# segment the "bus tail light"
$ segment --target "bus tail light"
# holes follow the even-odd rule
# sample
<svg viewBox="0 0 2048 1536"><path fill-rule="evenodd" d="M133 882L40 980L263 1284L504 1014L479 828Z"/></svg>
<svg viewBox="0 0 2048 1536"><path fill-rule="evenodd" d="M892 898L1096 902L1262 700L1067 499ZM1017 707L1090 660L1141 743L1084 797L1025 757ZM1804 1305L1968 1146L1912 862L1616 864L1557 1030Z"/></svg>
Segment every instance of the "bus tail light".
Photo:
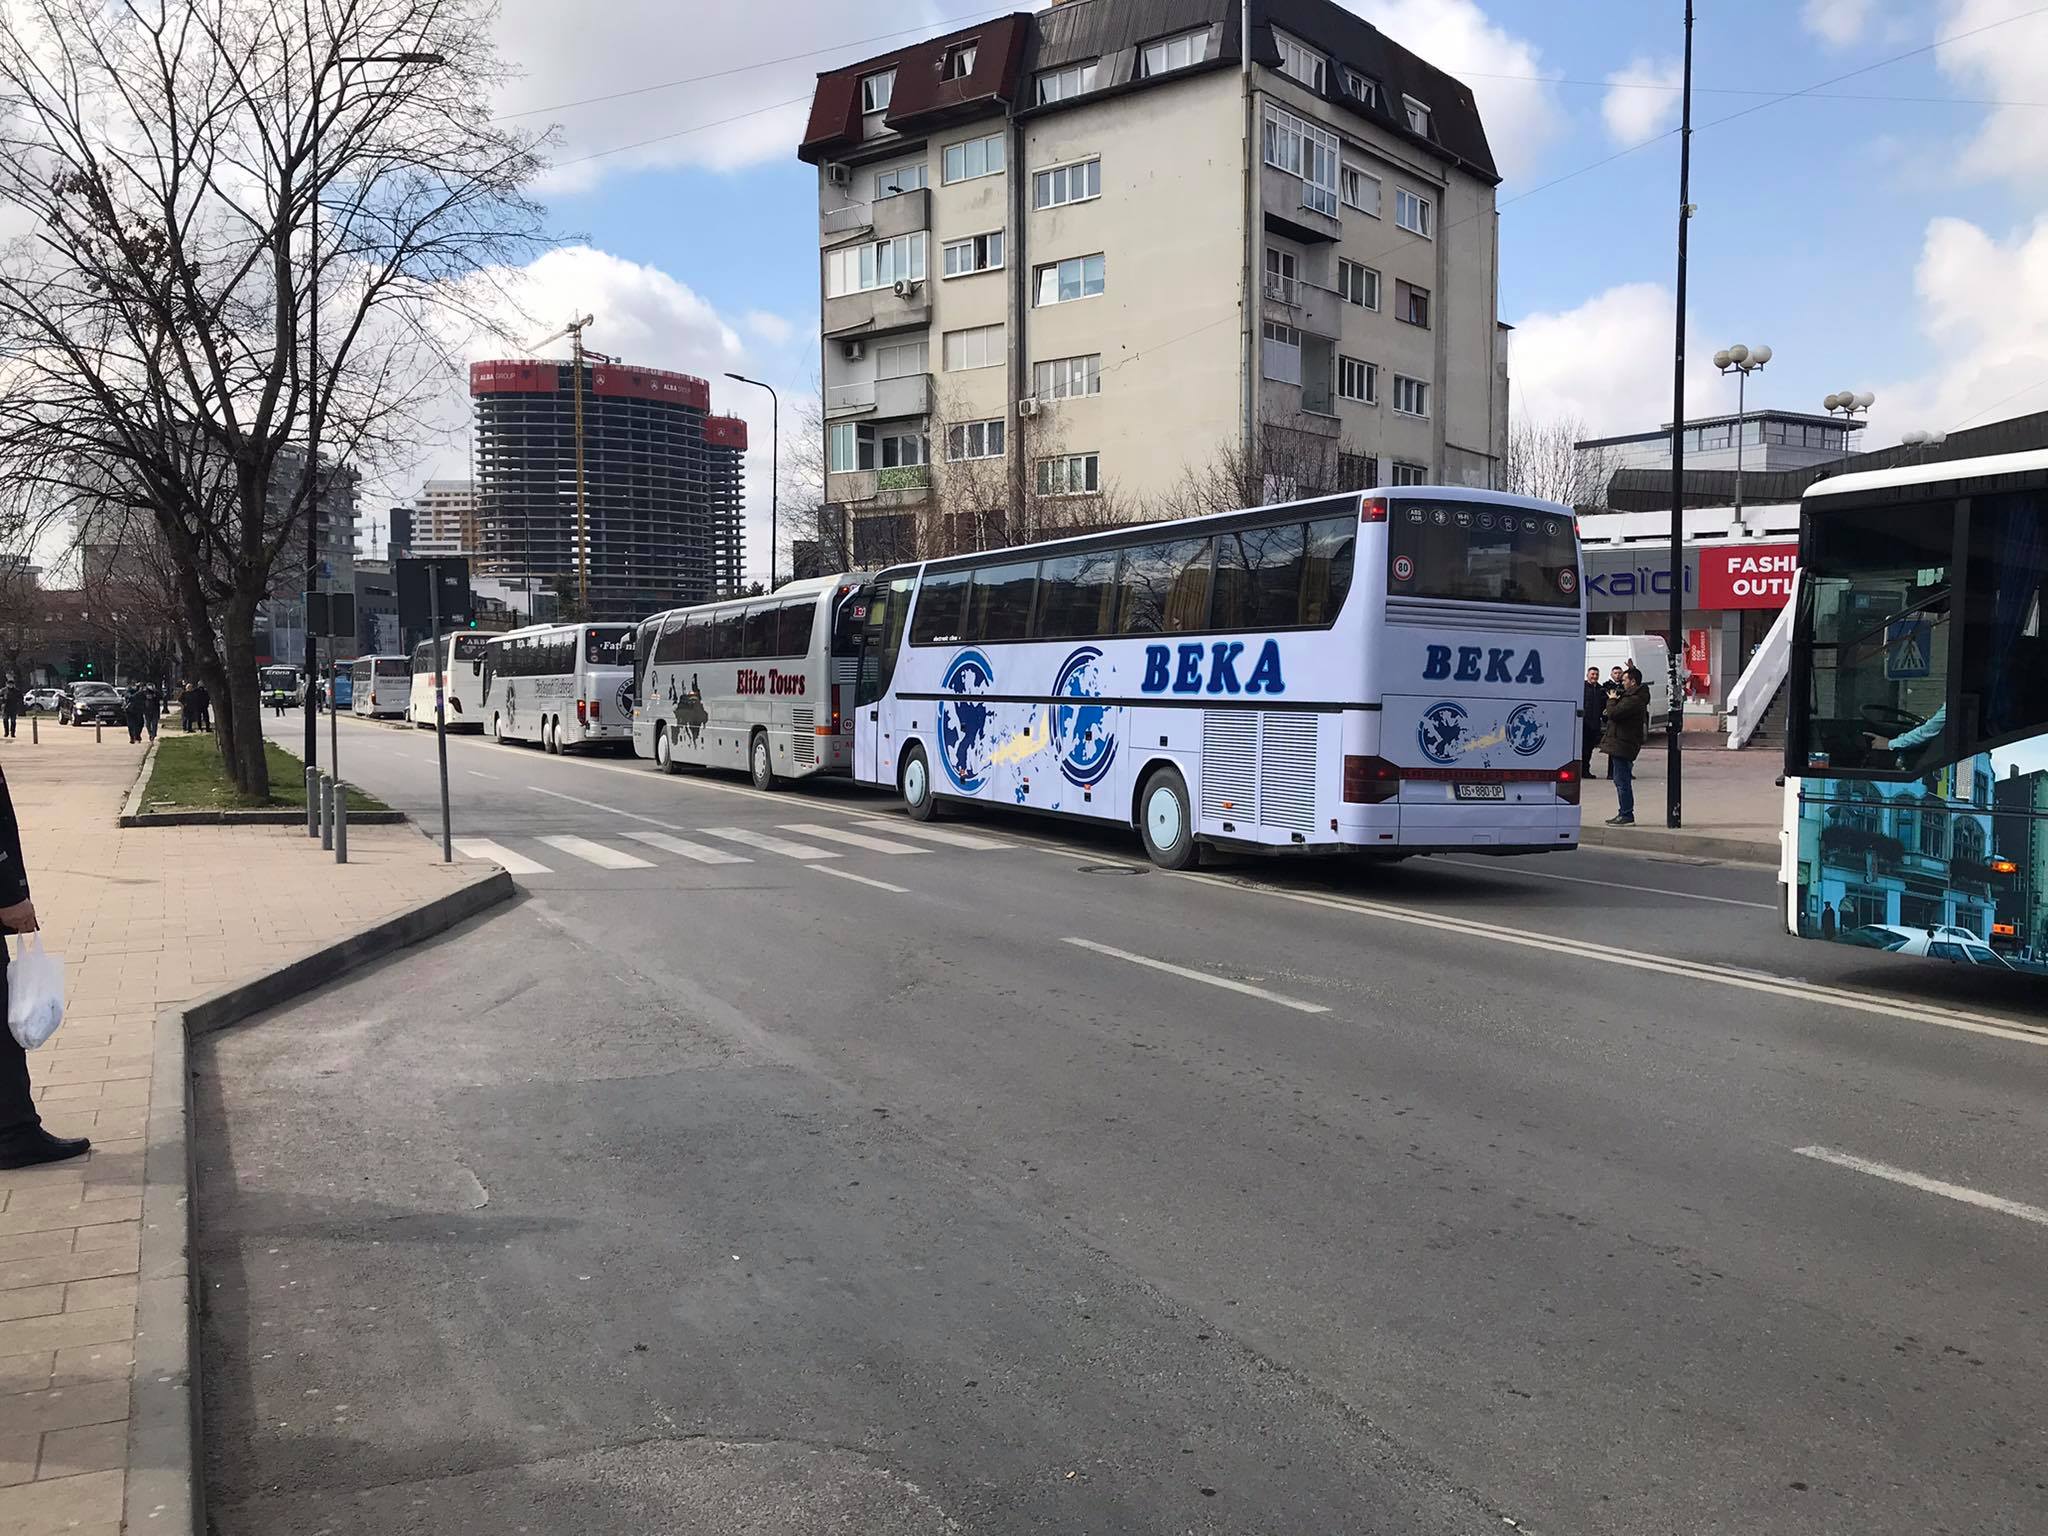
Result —
<svg viewBox="0 0 2048 1536"><path fill-rule="evenodd" d="M1343 799L1346 803L1363 804L1377 804L1396 798L1400 789L1401 769L1379 756L1345 755L1343 770Z"/></svg>
<svg viewBox="0 0 2048 1536"><path fill-rule="evenodd" d="M1557 770L1555 786L1558 799L1564 803L1579 804L1581 799L1581 773L1578 765L1567 765Z"/></svg>
<svg viewBox="0 0 2048 1536"><path fill-rule="evenodd" d="M830 735L837 736L842 732L842 718L840 696L840 689L836 686L831 686Z"/></svg>
<svg viewBox="0 0 2048 1536"><path fill-rule="evenodd" d="M1385 523L1388 518L1388 504L1383 498L1365 498L1361 505L1361 523Z"/></svg>
<svg viewBox="0 0 2048 1536"><path fill-rule="evenodd" d="M576 715L579 725L586 724L588 720L588 704L584 699L579 698L576 702Z"/></svg>

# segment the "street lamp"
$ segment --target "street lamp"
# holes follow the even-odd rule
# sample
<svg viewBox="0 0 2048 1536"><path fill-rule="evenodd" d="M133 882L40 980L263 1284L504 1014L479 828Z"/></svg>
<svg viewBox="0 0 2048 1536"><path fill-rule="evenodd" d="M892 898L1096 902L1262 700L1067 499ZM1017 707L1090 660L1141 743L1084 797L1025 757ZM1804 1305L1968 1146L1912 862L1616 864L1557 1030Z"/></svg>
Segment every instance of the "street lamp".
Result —
<svg viewBox="0 0 2048 1536"><path fill-rule="evenodd" d="M728 371L725 376L741 383L763 388L771 396L771 525L768 590L772 593L776 586L777 525L779 495L779 400L773 387L764 382Z"/></svg>
<svg viewBox="0 0 2048 1536"><path fill-rule="evenodd" d="M306 509L305 584L302 601L306 695L304 709L304 762L309 772L317 766L317 695L313 685L318 669L317 641L312 631L310 603L305 601L318 579L318 514L324 501L318 460L322 409L319 394L319 219L321 204L320 142L323 126L321 95L325 66L315 72L311 98L308 317L309 361L307 375L309 407L307 458L304 473L310 487ZM365 55L335 55L332 62L341 67L378 63L435 67L447 61L439 52L409 50ZM337 114L348 77L344 71L337 81Z"/></svg>
<svg viewBox="0 0 2048 1536"><path fill-rule="evenodd" d="M1824 408L1831 416L1839 410L1845 423L1843 461L1845 465L1849 455L1849 425L1859 412L1866 415L1874 400L1874 393L1867 391L1844 390L1827 395L1823 402Z"/></svg>
<svg viewBox="0 0 2048 1536"><path fill-rule="evenodd" d="M1915 429L1904 434L1902 438L1902 445L1920 450L1913 457L1914 464L1924 462L1927 449L1945 443L1947 433L1937 430Z"/></svg>
<svg viewBox="0 0 2048 1536"><path fill-rule="evenodd" d="M1746 380L1751 373L1762 369L1772 357L1772 349L1765 344L1752 348L1739 343L1732 347L1715 352L1713 359L1714 365L1724 377L1733 371L1738 379L1738 417L1736 425L1736 463L1734 489L1734 531L1739 535L1743 530L1743 451L1746 428Z"/></svg>

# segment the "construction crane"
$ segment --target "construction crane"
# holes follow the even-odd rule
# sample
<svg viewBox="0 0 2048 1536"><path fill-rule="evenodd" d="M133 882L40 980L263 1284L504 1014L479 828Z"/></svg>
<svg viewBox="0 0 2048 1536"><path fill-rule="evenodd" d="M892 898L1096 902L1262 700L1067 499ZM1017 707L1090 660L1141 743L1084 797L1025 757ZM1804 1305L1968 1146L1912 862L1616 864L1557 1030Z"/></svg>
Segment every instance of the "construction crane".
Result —
<svg viewBox="0 0 2048 1536"><path fill-rule="evenodd" d="M574 442L578 583L579 602L586 615L589 609L587 541L584 454L583 370L586 356L602 361L613 361L603 354L585 352L582 335L584 329L594 323L594 315L584 315L551 334L529 344L527 351L536 351L566 336L571 340L574 413Z"/></svg>

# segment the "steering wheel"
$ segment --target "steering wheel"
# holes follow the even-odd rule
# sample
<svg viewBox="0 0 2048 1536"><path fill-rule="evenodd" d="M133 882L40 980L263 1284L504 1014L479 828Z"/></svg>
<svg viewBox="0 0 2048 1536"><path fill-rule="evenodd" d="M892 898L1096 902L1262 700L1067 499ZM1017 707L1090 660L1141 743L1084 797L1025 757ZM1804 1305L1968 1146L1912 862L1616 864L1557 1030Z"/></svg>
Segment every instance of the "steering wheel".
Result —
<svg viewBox="0 0 2048 1536"><path fill-rule="evenodd" d="M1862 705L1861 712L1866 720L1883 734L1890 736L1915 728L1925 723L1925 717L1914 715L1887 705L1873 703Z"/></svg>

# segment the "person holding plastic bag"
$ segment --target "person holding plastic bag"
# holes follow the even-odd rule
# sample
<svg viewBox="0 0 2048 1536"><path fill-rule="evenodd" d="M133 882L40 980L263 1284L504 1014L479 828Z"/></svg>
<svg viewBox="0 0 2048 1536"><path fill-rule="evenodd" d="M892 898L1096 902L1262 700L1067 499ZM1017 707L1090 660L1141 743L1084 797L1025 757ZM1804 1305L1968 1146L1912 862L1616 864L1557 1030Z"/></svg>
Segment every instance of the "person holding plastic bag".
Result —
<svg viewBox="0 0 2048 1536"><path fill-rule="evenodd" d="M91 1145L87 1138L60 1138L42 1127L31 1094L26 1052L11 1030L0 1026L0 1169L18 1169L67 1159L85 1154ZM4 773L0 773L0 928L11 934L37 933L39 926L26 874L17 821ZM0 939L0 1000L4 1000L8 982L6 943Z"/></svg>

